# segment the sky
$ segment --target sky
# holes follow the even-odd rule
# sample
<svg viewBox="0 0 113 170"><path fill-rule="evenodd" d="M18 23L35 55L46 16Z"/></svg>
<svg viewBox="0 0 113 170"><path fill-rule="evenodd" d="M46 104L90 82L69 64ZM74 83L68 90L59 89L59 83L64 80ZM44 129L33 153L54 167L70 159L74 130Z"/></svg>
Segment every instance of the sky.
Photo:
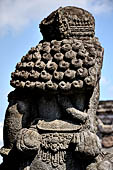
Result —
<svg viewBox="0 0 113 170"><path fill-rule="evenodd" d="M74 6L83 8L87 10L92 13L95 18L96 26L96 35L104 48L104 59L100 84L100 100L113 100L113 78L112 74L113 70L113 52L112 54L113 45L113 0L0 0L0 148L3 144L3 133L2 133L4 117L5 115L5 111L8 105L7 98L8 93L14 89L10 85L10 78L11 74L15 69L16 63L20 61L21 57L26 54L28 50L32 47L37 45L42 38L39 28L39 24L43 18L47 17L50 13L60 7L69 6ZM0 160L1 162L1 157Z"/></svg>

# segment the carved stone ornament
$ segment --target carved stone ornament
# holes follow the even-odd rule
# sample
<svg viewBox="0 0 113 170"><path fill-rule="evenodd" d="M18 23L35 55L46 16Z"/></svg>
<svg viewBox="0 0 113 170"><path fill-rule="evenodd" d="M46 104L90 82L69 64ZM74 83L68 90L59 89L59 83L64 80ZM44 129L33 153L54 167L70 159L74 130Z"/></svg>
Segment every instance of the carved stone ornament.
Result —
<svg viewBox="0 0 113 170"><path fill-rule="evenodd" d="M52 13L40 23L40 28L43 38L36 47L31 48L26 55L22 57L21 61L17 63L15 71L11 75L11 84L15 89L8 96L9 105L7 109L4 124L4 145L1 149L0 152L3 157L3 162L0 168L4 170L8 170L12 169L17 170L105 170L113 170L113 161L112 156L101 152L101 143L96 133L97 129L96 112L99 100L99 82L101 71L104 51L95 35L95 23L94 18L88 11L74 7L63 7L65 8L60 8Z"/></svg>

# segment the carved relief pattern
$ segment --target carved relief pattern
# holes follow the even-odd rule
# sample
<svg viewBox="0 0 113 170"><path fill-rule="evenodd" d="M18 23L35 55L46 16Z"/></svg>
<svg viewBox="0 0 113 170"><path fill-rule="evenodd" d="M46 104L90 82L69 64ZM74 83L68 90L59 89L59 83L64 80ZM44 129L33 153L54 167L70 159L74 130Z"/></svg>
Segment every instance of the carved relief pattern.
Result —
<svg viewBox="0 0 113 170"><path fill-rule="evenodd" d="M44 148L48 150L48 149L52 151L52 152L56 152L60 150L66 150L68 148L69 144L72 139L73 135L72 133L68 134L70 133L51 133L47 134L42 134L42 141L41 145L43 149Z"/></svg>
<svg viewBox="0 0 113 170"><path fill-rule="evenodd" d="M60 164L61 165L65 163L66 161L66 150L68 149L70 141L72 140L73 134L69 133L65 134L67 133L50 133L48 134L42 134L42 138L41 147L39 151L38 152L39 157L40 155L41 160L47 163L51 163L53 167L57 167Z"/></svg>

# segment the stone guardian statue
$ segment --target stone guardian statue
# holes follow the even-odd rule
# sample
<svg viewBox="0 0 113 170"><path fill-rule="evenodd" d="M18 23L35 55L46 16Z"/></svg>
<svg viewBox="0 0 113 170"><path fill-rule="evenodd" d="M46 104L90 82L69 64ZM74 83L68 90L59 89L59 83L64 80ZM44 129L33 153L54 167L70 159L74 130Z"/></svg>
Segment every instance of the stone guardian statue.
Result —
<svg viewBox="0 0 113 170"><path fill-rule="evenodd" d="M26 55L22 57L21 61L17 63L15 71L11 75L11 85L16 89L8 95L9 104L6 113L4 124L4 145L1 149L0 152L3 157L3 162L1 165L1 170L8 170L12 169L17 170L105 170L113 170L113 160L112 156L101 152L101 142L96 134L97 128L96 113L99 100L99 83L101 72L104 50L95 35L95 21L93 16L87 11L80 8L70 6L68 7L60 8L53 12L40 23L40 30L43 36L43 38L36 47L31 48Z"/></svg>

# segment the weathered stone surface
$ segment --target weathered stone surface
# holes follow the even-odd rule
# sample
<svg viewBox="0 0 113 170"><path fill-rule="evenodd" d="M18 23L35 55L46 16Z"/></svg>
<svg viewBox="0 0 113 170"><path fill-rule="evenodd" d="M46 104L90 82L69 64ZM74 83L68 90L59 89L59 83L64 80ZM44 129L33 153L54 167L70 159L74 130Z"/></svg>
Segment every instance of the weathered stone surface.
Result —
<svg viewBox="0 0 113 170"><path fill-rule="evenodd" d="M4 146L0 151L4 159L1 168L5 170L13 169L16 170L33 170L37 169L42 170L98 170L104 167L108 170L113 167L110 155L102 157L101 148L101 143L96 133L97 127L96 116L96 112L99 100L99 82L103 58L103 49L97 38L94 35L94 28L95 24L94 17L88 12L82 9L74 7L67 7L63 8L60 8L51 14L40 23L40 28L43 35L43 39L37 46L30 49L26 55L22 57L21 62L17 63L16 69L12 74L11 85L16 89L8 95L9 105L6 114L4 125Z"/></svg>
<svg viewBox="0 0 113 170"><path fill-rule="evenodd" d="M94 18L89 12L84 10L80 8L70 7L63 7L65 8L60 8L52 13L46 18L41 22L40 27L41 32L43 35L44 39L48 40L48 41L56 39L60 40L63 39L71 37L74 37L78 39L85 39L94 37L95 31L95 23ZM78 42L76 48L80 48L80 44ZM69 48L68 49L70 48L69 46L65 49ZM63 41L66 43L67 43L67 41Z"/></svg>
<svg viewBox="0 0 113 170"><path fill-rule="evenodd" d="M102 145L106 148L113 147L113 136L106 136L104 137L103 137L102 141Z"/></svg>
<svg viewBox="0 0 113 170"><path fill-rule="evenodd" d="M54 50L54 46L51 40L49 45L48 42L44 41L40 43L36 47L32 48L32 53L30 49L27 55L22 58L21 62L17 63L16 70L12 74L12 76L11 85L16 88L29 88L33 89L34 88L38 90L42 89L44 90L48 90L48 83L55 84L52 86L51 84L51 90L60 91L58 90L66 90L71 91L75 87L75 91L76 89L75 85L74 87L73 85L75 81L82 81L83 83L82 88L85 88L94 87L98 78L99 73L101 65L102 56L101 54L101 58L99 54L100 50L103 54L103 49L99 44L98 46L98 42L96 38L91 38L93 39L85 41L69 38L71 39L66 39L66 41L64 45L64 40L58 41L56 39L56 43L60 43L59 48L60 46L59 52ZM94 61L91 65L89 61L89 60L92 58ZM80 48L78 49L74 48L79 44ZM49 51L45 51L45 48L49 48ZM92 56L92 48L95 52ZM34 55L40 56L34 59ZM89 44L94 44L90 48ZM40 86L37 86L37 83L40 83ZM63 81L64 83L63 82L63 89L61 85ZM86 65L86 60L88 60L88 62ZM79 88L81 88L81 86L76 87ZM66 86L67 82L69 84Z"/></svg>
<svg viewBox="0 0 113 170"><path fill-rule="evenodd" d="M103 149L104 150L106 150L108 152L113 152L113 101L109 101L109 100L107 101L100 101L99 104L97 111L98 128L98 135L100 138L102 143Z"/></svg>

